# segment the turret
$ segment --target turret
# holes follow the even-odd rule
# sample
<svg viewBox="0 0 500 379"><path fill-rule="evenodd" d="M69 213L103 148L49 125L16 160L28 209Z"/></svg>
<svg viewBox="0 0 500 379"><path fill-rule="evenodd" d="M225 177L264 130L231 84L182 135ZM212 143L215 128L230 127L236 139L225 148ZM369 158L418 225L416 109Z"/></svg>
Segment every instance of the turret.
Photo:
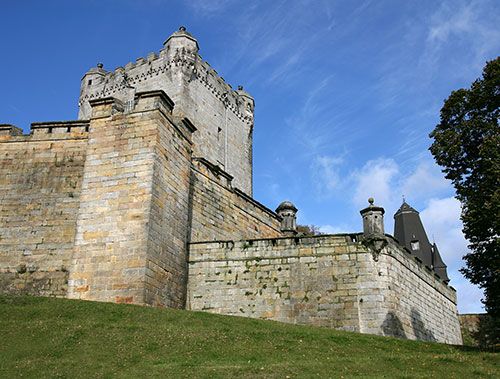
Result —
<svg viewBox="0 0 500 379"><path fill-rule="evenodd" d="M170 36L168 38L164 43L164 51L166 55L170 58L174 57L177 51L184 49L185 52L196 53L199 51L199 46L197 41L191 34L187 32L185 27L181 26L179 29Z"/></svg>
<svg viewBox="0 0 500 379"><path fill-rule="evenodd" d="M297 232L296 218L297 208L289 201L285 201L280 204L276 210L276 213L282 218L281 225L281 230L284 234L289 235L295 235Z"/></svg>
<svg viewBox="0 0 500 379"><path fill-rule="evenodd" d="M80 99L84 93L88 93L92 92L93 88L97 88L103 83L105 77L108 72L104 69L102 63L98 63L97 66L90 69L85 73L81 80L81 84ZM90 108L88 102L83 103L81 101L79 104L79 119L89 118L85 116L90 114Z"/></svg>
<svg viewBox="0 0 500 379"><path fill-rule="evenodd" d="M103 63L98 63L97 66L90 69L85 73L82 79L81 89L86 88L101 84L107 72L103 67Z"/></svg>
<svg viewBox="0 0 500 379"><path fill-rule="evenodd" d="M369 206L366 208L360 211L360 213L363 219L363 233L365 237L378 236L384 236L384 216L383 216L385 212L384 208L380 207L374 205L374 198L368 198Z"/></svg>
<svg viewBox="0 0 500 379"><path fill-rule="evenodd" d="M237 95L239 96L240 102L240 110L245 116L249 117L253 120L254 111L255 105L254 99L249 93L244 90L243 86L240 85L236 91Z"/></svg>

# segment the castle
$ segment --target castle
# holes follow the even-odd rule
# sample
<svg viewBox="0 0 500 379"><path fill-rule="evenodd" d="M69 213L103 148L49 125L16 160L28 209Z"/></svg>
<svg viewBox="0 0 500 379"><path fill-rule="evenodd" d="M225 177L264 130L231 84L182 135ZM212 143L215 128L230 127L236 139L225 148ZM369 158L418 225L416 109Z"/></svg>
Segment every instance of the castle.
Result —
<svg viewBox="0 0 500 379"><path fill-rule="evenodd" d="M372 198L362 211L363 233L309 236L297 234L295 205L284 201L274 212L252 198L252 143L254 100L241 86L234 90L199 55L198 41L182 27L165 41L163 50L108 72L101 63L82 76L78 121L32 123L29 136L13 125L0 124L0 292L182 308L295 323L318 325L352 331L457 344L462 342L457 314L455 290L448 285L447 273L436 246L430 243L416 211L405 202L395 216L395 237L384 233L384 209L375 205Z"/></svg>

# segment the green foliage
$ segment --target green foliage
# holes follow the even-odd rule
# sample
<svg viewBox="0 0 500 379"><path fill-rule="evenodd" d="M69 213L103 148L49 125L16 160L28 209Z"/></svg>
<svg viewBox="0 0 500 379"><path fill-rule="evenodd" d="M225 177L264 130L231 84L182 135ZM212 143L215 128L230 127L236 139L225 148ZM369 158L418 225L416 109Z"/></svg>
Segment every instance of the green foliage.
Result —
<svg viewBox="0 0 500 379"><path fill-rule="evenodd" d="M473 283L477 284L485 290L484 304L487 311L493 318L492 327L489 334L490 343L499 343L500 333L499 327L500 313L500 141L500 131L498 123L500 112L500 57L487 63L483 71L483 76L472 84L470 89L460 89L451 93L441 110L441 121L430 135L434 140L430 150L448 178L453 182L459 200L462 204L462 218L465 237L469 240L471 253L465 255L466 267L460 271Z"/></svg>
<svg viewBox="0 0 500 379"><path fill-rule="evenodd" d="M0 378L26 377L31 378L99 378L103 377L140 378L310 378L351 377L446 378L500 377L498 353L473 348L404 340L345 332L328 329L197 312L51 298L13 297L0 296Z"/></svg>

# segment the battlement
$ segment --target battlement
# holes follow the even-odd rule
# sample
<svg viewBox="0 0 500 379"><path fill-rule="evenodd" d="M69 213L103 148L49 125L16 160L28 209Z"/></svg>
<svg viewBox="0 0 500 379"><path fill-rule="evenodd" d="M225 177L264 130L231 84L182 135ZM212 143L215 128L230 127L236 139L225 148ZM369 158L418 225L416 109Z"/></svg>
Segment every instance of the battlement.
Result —
<svg viewBox="0 0 500 379"><path fill-rule="evenodd" d="M310 324L360 332L451 343L461 343L459 327L456 318L456 295L453 289L437 278L409 255L393 239L388 238L387 245L378 252L365 245L362 233L299 237L264 238L233 241L219 241L190 243L188 293L189 309L273 320L292 323Z"/></svg>
<svg viewBox="0 0 500 379"><path fill-rule="evenodd" d="M92 105L95 101L112 97L122 103L125 113L134 109L138 94L148 91L164 91L175 104L173 115L180 119L187 117L198 129L193 135L193 147L195 156L204 158L221 167L234 178L233 185L247 194L252 196L252 139L254 116L254 99L240 86L235 91L198 53L198 43L194 37L182 27L166 40L162 49L157 53L151 53L108 72L101 63L91 69L82 77L79 101L79 119L89 119L92 115Z"/></svg>
<svg viewBox="0 0 500 379"><path fill-rule="evenodd" d="M97 69L90 69L82 79L82 90L78 106L82 107L84 102L99 98L104 98L116 94L119 99L121 93L129 88L152 81L158 76L181 69L186 69L190 71L190 81L196 80L203 84L223 105L242 121L248 124L253 124L253 100L250 95L244 91L242 86L238 86L237 90L233 89L231 85L225 82L224 78L218 75L217 71L196 52L190 51L180 48L176 50L175 55L168 54L169 49L166 47L158 53L153 52L144 57L137 58L135 62L129 62L124 67L120 66L111 71L106 71L100 63ZM247 104L243 101L242 96L252 100ZM80 112L80 117L89 116L84 112Z"/></svg>
<svg viewBox="0 0 500 379"><path fill-rule="evenodd" d="M24 142L46 140L53 140L76 139L87 138L90 125L89 121L85 120L77 120L75 121L57 121L37 122L31 123L30 134L24 134L22 129L9 124L0 124L0 142Z"/></svg>

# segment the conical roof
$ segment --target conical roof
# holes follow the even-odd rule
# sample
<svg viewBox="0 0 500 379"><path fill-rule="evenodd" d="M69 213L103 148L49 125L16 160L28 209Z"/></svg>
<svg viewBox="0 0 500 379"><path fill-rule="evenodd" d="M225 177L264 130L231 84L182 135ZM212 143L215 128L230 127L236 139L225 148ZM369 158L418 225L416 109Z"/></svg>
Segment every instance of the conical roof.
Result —
<svg viewBox="0 0 500 379"><path fill-rule="evenodd" d="M402 204L394 216L395 217L400 214L403 213L407 212L416 213L418 214L419 212L417 211L412 207L404 200Z"/></svg>
<svg viewBox="0 0 500 379"><path fill-rule="evenodd" d="M164 43L165 46L171 39L178 38L186 38L192 41L196 44L196 47L199 51L199 46L197 41L195 37L187 31L185 27L184 26L180 26L178 30L168 37L168 38Z"/></svg>
<svg viewBox="0 0 500 379"><path fill-rule="evenodd" d="M432 265L432 246L430 243L422 223L418 212L407 203L405 200L394 216L395 221L394 228L394 236L402 246L406 247L409 251L421 260L426 266L431 267Z"/></svg>
<svg viewBox="0 0 500 379"><path fill-rule="evenodd" d="M448 278L447 271L447 267L443 261L440 255L437 245L434 242L432 247L433 257L433 268L434 270L440 277L444 282L448 283L450 279Z"/></svg>

